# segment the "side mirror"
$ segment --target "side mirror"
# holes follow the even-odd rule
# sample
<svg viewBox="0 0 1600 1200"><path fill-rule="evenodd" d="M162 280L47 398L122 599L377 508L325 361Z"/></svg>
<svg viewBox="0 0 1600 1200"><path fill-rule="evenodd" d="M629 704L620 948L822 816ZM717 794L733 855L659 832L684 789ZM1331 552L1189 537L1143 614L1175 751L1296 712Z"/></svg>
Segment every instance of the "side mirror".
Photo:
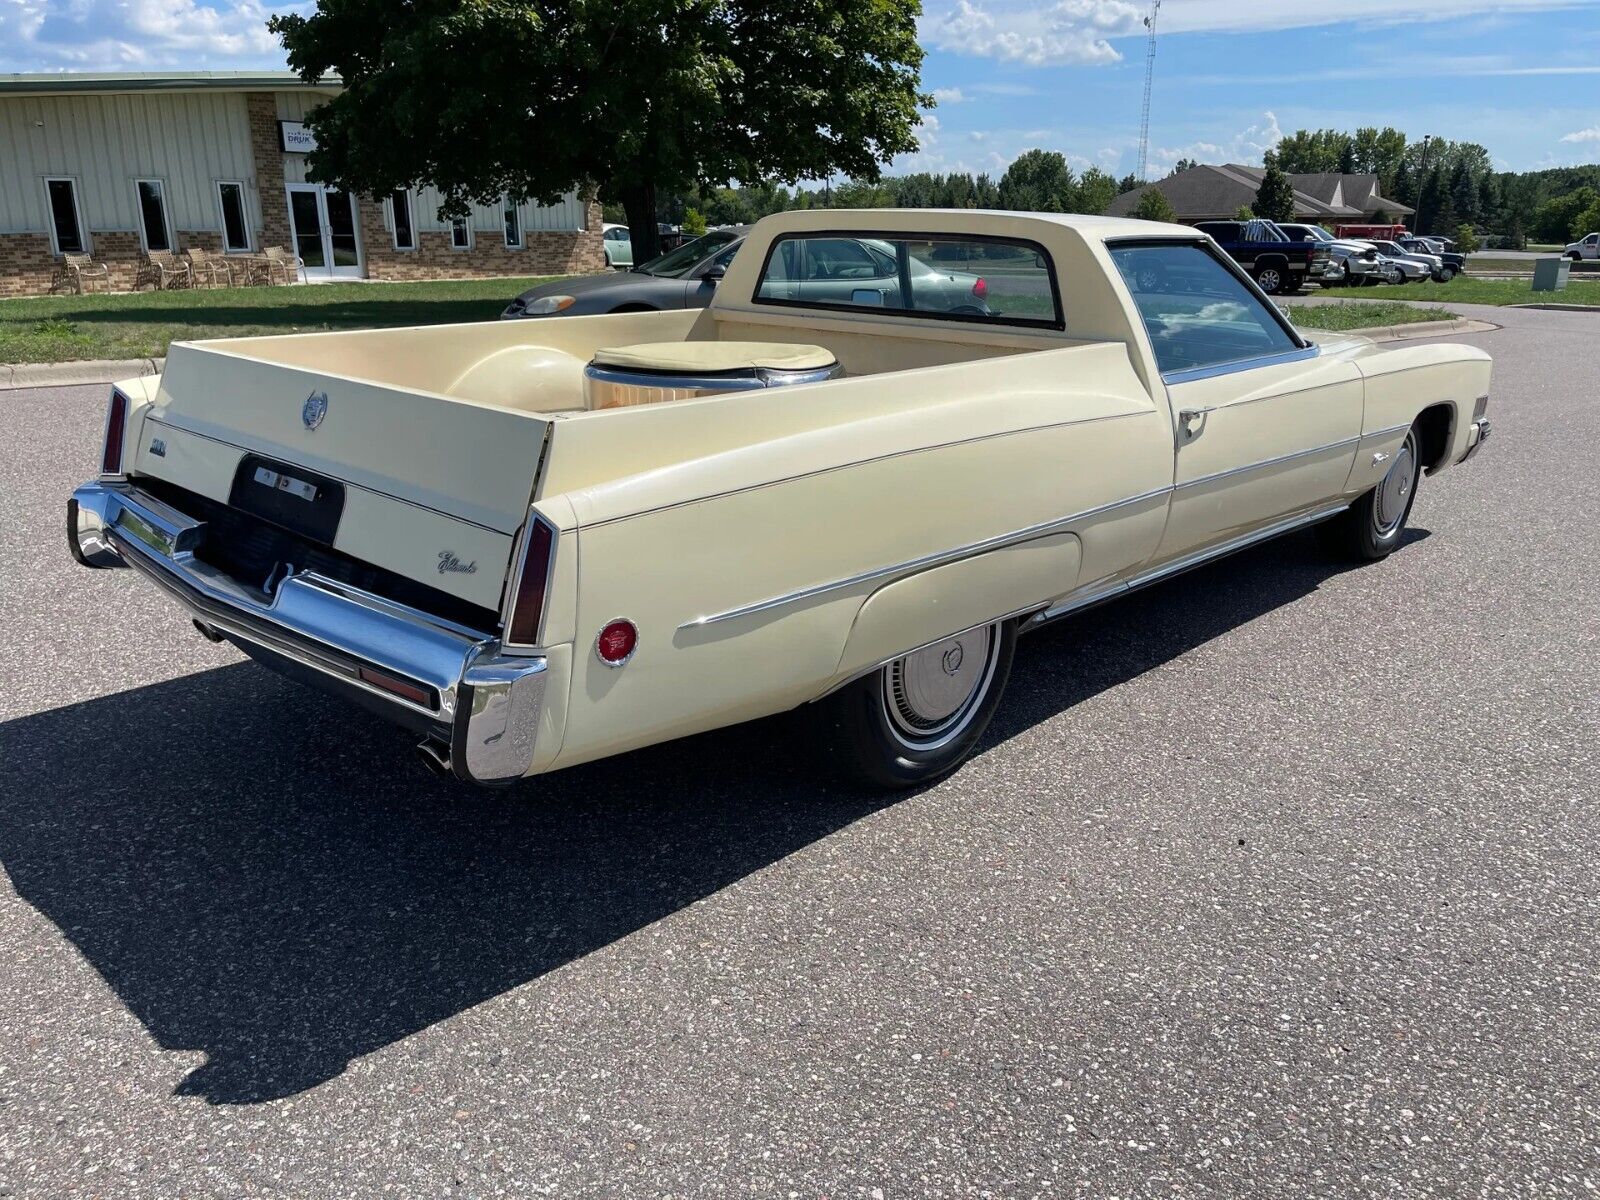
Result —
<svg viewBox="0 0 1600 1200"><path fill-rule="evenodd" d="M725 267L718 265L714 265L709 267L702 273L701 278L703 282L708 282L715 283L725 276Z"/></svg>

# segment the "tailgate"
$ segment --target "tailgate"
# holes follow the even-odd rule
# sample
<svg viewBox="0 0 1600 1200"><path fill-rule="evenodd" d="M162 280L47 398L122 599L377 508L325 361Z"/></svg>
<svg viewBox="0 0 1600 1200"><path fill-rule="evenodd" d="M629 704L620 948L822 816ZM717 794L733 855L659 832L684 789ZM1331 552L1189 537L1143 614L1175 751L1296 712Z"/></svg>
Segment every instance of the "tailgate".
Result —
<svg viewBox="0 0 1600 1200"><path fill-rule="evenodd" d="M262 361L197 345L174 345L157 394L131 446L133 470L260 519L270 527L458 597L483 609L497 610L517 531L526 517L547 433L545 420L509 410ZM292 549L235 528L230 535L269 569L280 556L300 567L318 565Z"/></svg>
<svg viewBox="0 0 1600 1200"><path fill-rule="evenodd" d="M287 463L504 534L513 534L526 518L549 422L526 413L259 360L198 344L173 344L149 419Z"/></svg>

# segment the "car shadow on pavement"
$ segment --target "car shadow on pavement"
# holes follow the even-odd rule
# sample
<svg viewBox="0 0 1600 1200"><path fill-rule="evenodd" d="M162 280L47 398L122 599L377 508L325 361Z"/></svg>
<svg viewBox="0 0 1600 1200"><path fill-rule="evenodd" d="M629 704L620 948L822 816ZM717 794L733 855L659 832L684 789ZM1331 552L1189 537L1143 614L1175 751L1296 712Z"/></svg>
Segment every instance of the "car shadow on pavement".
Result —
<svg viewBox="0 0 1600 1200"><path fill-rule="evenodd" d="M351 1062L638 930L902 798L860 794L827 781L797 745L802 721L793 715L688 739L544 777L508 791L486 792L431 778L412 759L410 737L360 710L243 663L0 723L0 861L20 895L71 940L164 1049L206 1053L176 1091L226 1105L287 1097L338 1075ZM1061 657L1073 668L1017 673L987 746L1310 591L1337 571L1310 544L1291 539L1074 620L1071 636L1047 634L1027 644L1033 663Z"/></svg>

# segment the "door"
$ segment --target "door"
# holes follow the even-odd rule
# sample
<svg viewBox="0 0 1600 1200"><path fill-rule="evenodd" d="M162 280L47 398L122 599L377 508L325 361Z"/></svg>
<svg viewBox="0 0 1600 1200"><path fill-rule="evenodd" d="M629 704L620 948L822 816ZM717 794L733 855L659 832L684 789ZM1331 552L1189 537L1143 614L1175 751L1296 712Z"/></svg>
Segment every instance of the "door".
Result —
<svg viewBox="0 0 1600 1200"><path fill-rule="evenodd" d="M350 193L316 184L287 184L291 230L295 252L302 261L306 279L360 278L363 274L355 198Z"/></svg>
<svg viewBox="0 0 1600 1200"><path fill-rule="evenodd" d="M1204 246L1170 243L1114 246L1111 252L1142 316L1175 420L1174 492L1167 529L1156 560L1170 560L1246 536L1266 526L1325 507L1343 495L1361 431L1364 388L1361 375L1352 363L1322 360L1316 346L1305 344L1280 314Z"/></svg>

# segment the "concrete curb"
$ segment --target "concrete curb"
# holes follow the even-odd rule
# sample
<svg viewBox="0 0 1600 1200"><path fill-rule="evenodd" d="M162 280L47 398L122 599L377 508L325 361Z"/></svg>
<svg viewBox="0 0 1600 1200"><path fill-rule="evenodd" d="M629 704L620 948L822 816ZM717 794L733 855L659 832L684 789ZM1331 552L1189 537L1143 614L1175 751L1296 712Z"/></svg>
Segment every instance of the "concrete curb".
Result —
<svg viewBox="0 0 1600 1200"><path fill-rule="evenodd" d="M164 357L127 360L95 360L55 363L0 365L0 390L85 385L108 383L123 379L160 373L164 365Z"/></svg>
<svg viewBox="0 0 1600 1200"><path fill-rule="evenodd" d="M1556 302L1530 302L1507 306L1518 309L1531 309L1557 311L1582 312L1600 312L1600 305L1575 304Z"/></svg>
<svg viewBox="0 0 1600 1200"><path fill-rule="evenodd" d="M1310 329L1303 331L1309 335L1321 332L1357 334L1375 341L1400 341L1434 337L1455 333L1484 332L1496 330L1501 327L1488 322L1465 318L1455 320L1420 322L1337 331Z"/></svg>

